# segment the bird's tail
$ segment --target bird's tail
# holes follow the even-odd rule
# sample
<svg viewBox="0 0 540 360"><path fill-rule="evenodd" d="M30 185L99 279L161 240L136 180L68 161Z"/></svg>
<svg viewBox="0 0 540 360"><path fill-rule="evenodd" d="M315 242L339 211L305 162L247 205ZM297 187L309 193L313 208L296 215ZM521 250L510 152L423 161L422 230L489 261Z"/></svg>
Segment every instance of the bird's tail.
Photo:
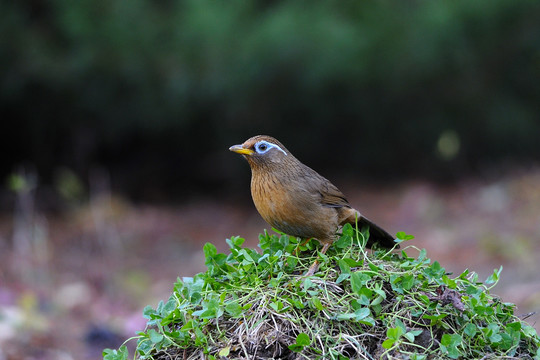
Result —
<svg viewBox="0 0 540 360"><path fill-rule="evenodd" d="M394 247L399 248L394 241L395 238L391 235L385 230L367 218L356 211L355 215L348 217L345 223L350 223L354 228L357 222L358 229L361 230L365 226L369 226L369 237L366 246L371 249L376 243L380 247L386 248L390 249Z"/></svg>

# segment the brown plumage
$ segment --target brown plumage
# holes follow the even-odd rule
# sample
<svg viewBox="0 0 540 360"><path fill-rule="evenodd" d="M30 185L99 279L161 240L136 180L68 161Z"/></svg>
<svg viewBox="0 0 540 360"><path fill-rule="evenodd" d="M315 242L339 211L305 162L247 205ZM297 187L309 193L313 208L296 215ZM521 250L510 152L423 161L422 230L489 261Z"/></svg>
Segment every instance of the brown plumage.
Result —
<svg viewBox="0 0 540 360"><path fill-rule="evenodd" d="M230 150L243 155L252 169L251 190L253 200L258 211L265 221L275 228L289 235L306 239L315 238L323 244L322 253L324 253L335 239L338 227L348 223L354 226L357 220L359 228L367 224L370 228L370 237L366 246L370 247L375 243L386 248L392 248L395 244L392 236L351 207L342 192L328 180L298 160L277 140L269 136L259 135L246 140L243 144L231 146ZM317 270L317 262L309 270L307 275L311 275Z"/></svg>

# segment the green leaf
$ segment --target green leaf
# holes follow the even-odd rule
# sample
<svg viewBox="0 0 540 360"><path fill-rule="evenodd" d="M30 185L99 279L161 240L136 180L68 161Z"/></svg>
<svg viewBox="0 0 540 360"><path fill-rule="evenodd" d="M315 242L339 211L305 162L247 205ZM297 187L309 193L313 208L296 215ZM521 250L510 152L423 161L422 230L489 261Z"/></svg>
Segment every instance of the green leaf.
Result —
<svg viewBox="0 0 540 360"><path fill-rule="evenodd" d="M447 316L448 314L430 315L425 314L425 315L422 316L422 318L430 320L430 326L433 326L439 323L440 321L441 320Z"/></svg>
<svg viewBox="0 0 540 360"><path fill-rule="evenodd" d="M127 360L128 356L129 356L127 347L123 344L118 350L114 349L105 349L102 354L103 356L103 360Z"/></svg>
<svg viewBox="0 0 540 360"><path fill-rule="evenodd" d="M306 346L310 345L311 341L308 335L304 333L299 333L296 339L296 343L297 345Z"/></svg>
<svg viewBox="0 0 540 360"><path fill-rule="evenodd" d="M356 260L349 258L344 258L340 260L342 260L350 266L348 267L359 267L363 266L363 260L356 261Z"/></svg>
<svg viewBox="0 0 540 360"><path fill-rule="evenodd" d="M347 274L349 274L351 271L351 269L349 265L344 259L340 259L338 262L338 265L342 273Z"/></svg>
<svg viewBox="0 0 540 360"><path fill-rule="evenodd" d="M350 235L345 235L344 233L344 235L340 237L337 241L334 242L334 246L339 249L343 249L348 248L352 245L352 236Z"/></svg>
<svg viewBox="0 0 540 360"><path fill-rule="evenodd" d="M151 328L148 332L148 334L149 338L152 343L156 344L160 343L163 339L164 338L163 334L158 333L156 330L152 329Z"/></svg>
<svg viewBox="0 0 540 360"><path fill-rule="evenodd" d="M482 293L482 289L479 288L479 287L472 285L466 286L465 293L472 296L478 296Z"/></svg>
<svg viewBox="0 0 540 360"><path fill-rule="evenodd" d="M410 342L414 342L415 338L423 332L423 330L413 330L404 334L404 338L405 336Z"/></svg>
<svg viewBox="0 0 540 360"><path fill-rule="evenodd" d="M297 337L296 338L296 343L288 346L289 349L295 352L301 352L304 348L306 346L310 345L311 341L308 335L304 333L299 333Z"/></svg>
<svg viewBox="0 0 540 360"><path fill-rule="evenodd" d="M397 233L396 234L396 239L398 239L403 241L407 241L411 240L415 238L413 235L407 234L405 232L401 231Z"/></svg>
<svg viewBox="0 0 540 360"><path fill-rule="evenodd" d="M414 342L415 336L412 332L408 332L403 335L408 341L413 342Z"/></svg>
<svg viewBox="0 0 540 360"><path fill-rule="evenodd" d="M141 354L145 354L147 355L151 353L155 349L155 345L150 339L146 338L147 339L142 339L138 341L137 347L137 351Z"/></svg>
<svg viewBox="0 0 540 360"><path fill-rule="evenodd" d="M202 296L200 292L193 292L189 298L190 302L195 305L195 304L199 304L202 299Z"/></svg>
<svg viewBox="0 0 540 360"><path fill-rule="evenodd" d="M509 330L510 329L514 331L518 331L521 330L522 326L521 322L517 321L515 322L514 322L506 324L506 328Z"/></svg>
<svg viewBox="0 0 540 360"><path fill-rule="evenodd" d="M161 310L161 314L164 318L165 317L169 315L176 310L177 305L177 301L176 300L172 295L167 302L167 303L164 304Z"/></svg>
<svg viewBox="0 0 540 360"><path fill-rule="evenodd" d="M502 349L506 351L510 349L514 346L518 345L519 341L519 338L515 338L513 337L509 334L505 333L501 333L500 336L501 336L501 340L499 346Z"/></svg>
<svg viewBox="0 0 540 360"><path fill-rule="evenodd" d="M320 310L320 311L324 310L324 307L317 296L313 296L311 299L312 303L316 309Z"/></svg>
<svg viewBox="0 0 540 360"><path fill-rule="evenodd" d="M382 269L376 265L372 263L369 263L368 266L370 269L372 271L377 273L382 272Z"/></svg>
<svg viewBox="0 0 540 360"><path fill-rule="evenodd" d="M270 257L270 254L267 253L263 255L256 261L260 264L263 260L265 260Z"/></svg>
<svg viewBox="0 0 540 360"><path fill-rule="evenodd" d="M242 255L244 259L243 263L246 264L255 262L251 256L246 249L242 249L239 251L239 255Z"/></svg>
<svg viewBox="0 0 540 360"><path fill-rule="evenodd" d="M525 336L530 337L532 338L537 336L537 334L536 329L529 325L525 324L524 325L522 331Z"/></svg>
<svg viewBox="0 0 540 360"><path fill-rule="evenodd" d="M268 303L270 304L268 305L277 312L280 312L284 307L283 302L279 300L276 300L278 301Z"/></svg>
<svg viewBox="0 0 540 360"><path fill-rule="evenodd" d="M191 315L199 317L202 319L210 319L220 317L223 313L223 309L219 305L219 300L212 298L204 301L202 305L204 307L200 310L194 311Z"/></svg>
<svg viewBox="0 0 540 360"><path fill-rule="evenodd" d="M427 255L427 251L424 247L419 253L417 260L417 263L422 263L425 258L426 260Z"/></svg>
<svg viewBox="0 0 540 360"><path fill-rule="evenodd" d="M303 288L304 290L308 290L313 287L317 287L316 286L309 278L306 278L303 283Z"/></svg>
<svg viewBox="0 0 540 360"><path fill-rule="evenodd" d="M382 347L386 349L388 349L392 348L392 347L396 341L397 340L388 338L382 343Z"/></svg>
<svg viewBox="0 0 540 360"><path fill-rule="evenodd" d="M226 312L232 317L239 317L242 313L243 310L241 306L235 301L233 301L226 304L225 309Z"/></svg>
<svg viewBox="0 0 540 360"><path fill-rule="evenodd" d="M455 359L459 358L461 354L460 353L457 347L461 344L462 340L461 336L458 334L444 334L441 339L441 350L449 356L450 358Z"/></svg>
<svg viewBox="0 0 540 360"><path fill-rule="evenodd" d="M472 323L468 323L465 327L463 331L464 333L470 337L472 337L476 335L477 329L476 325Z"/></svg>
<svg viewBox="0 0 540 360"><path fill-rule="evenodd" d="M221 357L228 357L230 353L230 348L232 347L228 346L224 348L219 351L218 354Z"/></svg>
<svg viewBox="0 0 540 360"><path fill-rule="evenodd" d="M400 328L404 334L406 331L406 327L402 321L398 318L396 318L395 322L396 326Z"/></svg>
<svg viewBox="0 0 540 360"><path fill-rule="evenodd" d="M338 314L336 317L337 320L344 321L350 320L356 318L356 314L354 313L344 313L342 314Z"/></svg>
<svg viewBox="0 0 540 360"><path fill-rule="evenodd" d="M345 224L342 229L342 234L345 235L352 237L354 234L354 229L353 225L349 224Z"/></svg>
<svg viewBox="0 0 540 360"><path fill-rule="evenodd" d="M374 326L377 324L372 316L368 316L358 321L360 323L365 325Z"/></svg>
<svg viewBox="0 0 540 360"><path fill-rule="evenodd" d="M154 309L151 306L147 305L143 310L143 317L150 320L153 319L155 319L158 315Z"/></svg>
<svg viewBox="0 0 540 360"><path fill-rule="evenodd" d="M180 331L184 331L183 332L190 330L194 328L194 320L189 320L188 322L181 327Z"/></svg>
<svg viewBox="0 0 540 360"><path fill-rule="evenodd" d="M246 240L242 238L237 236L234 236L229 239L226 239L226 243L228 244L231 249L240 249L242 245L245 241Z"/></svg>
<svg viewBox="0 0 540 360"><path fill-rule="evenodd" d="M445 284L448 288L452 289L455 289L456 287L456 281L452 279L445 274L444 274L441 279L444 285Z"/></svg>
<svg viewBox="0 0 540 360"><path fill-rule="evenodd" d="M368 275L364 273L360 272L353 272L350 279L352 291L358 294L366 283L372 278Z"/></svg>
<svg viewBox="0 0 540 360"><path fill-rule="evenodd" d="M415 276L411 274L412 275L407 275L403 276L402 285L403 289L408 291L409 290L414 286L415 282Z"/></svg>
<svg viewBox="0 0 540 360"><path fill-rule="evenodd" d="M206 243L203 247L203 251L207 260L208 259L215 257L217 254L217 248L211 243Z"/></svg>
<svg viewBox="0 0 540 360"><path fill-rule="evenodd" d="M502 339L502 338L500 334L496 333L497 334L492 334L489 338L490 342L493 343L497 343L503 340Z"/></svg>
<svg viewBox="0 0 540 360"><path fill-rule="evenodd" d="M360 296L358 300L358 302L362 304L363 305L369 305L371 300L373 296L373 291L370 289L366 287L363 287L358 293Z"/></svg>
<svg viewBox="0 0 540 360"><path fill-rule="evenodd" d="M299 260L293 257L288 257L287 260L287 267L284 269L287 271L293 271L295 268Z"/></svg>
<svg viewBox="0 0 540 360"><path fill-rule="evenodd" d="M372 290L379 296L376 297L372 300L370 305L374 306L377 305L381 304L384 299L386 299L386 293L381 289L382 285Z"/></svg>
<svg viewBox="0 0 540 360"><path fill-rule="evenodd" d="M356 317L354 319L358 321L361 320L371 315L371 312L369 308L365 307L363 308L357 309L355 312Z"/></svg>
<svg viewBox="0 0 540 360"><path fill-rule="evenodd" d="M391 339L393 339L397 341L405 332L400 326L398 326L394 328L388 328L387 331L387 337Z"/></svg>
<svg viewBox="0 0 540 360"><path fill-rule="evenodd" d="M357 309L355 312L350 313L338 314L336 317L337 320L343 321L347 321L349 320L361 322L369 325L373 325L374 324L374 320L370 317L371 313L370 309L366 307L365 307Z"/></svg>
<svg viewBox="0 0 540 360"><path fill-rule="evenodd" d="M499 269L495 269L493 273L486 279L485 284L488 285L495 284L499 281L500 275L503 269L503 267L502 265Z"/></svg>
<svg viewBox="0 0 540 360"><path fill-rule="evenodd" d="M350 273L341 273L336 280L337 285L338 284L347 279L350 278Z"/></svg>

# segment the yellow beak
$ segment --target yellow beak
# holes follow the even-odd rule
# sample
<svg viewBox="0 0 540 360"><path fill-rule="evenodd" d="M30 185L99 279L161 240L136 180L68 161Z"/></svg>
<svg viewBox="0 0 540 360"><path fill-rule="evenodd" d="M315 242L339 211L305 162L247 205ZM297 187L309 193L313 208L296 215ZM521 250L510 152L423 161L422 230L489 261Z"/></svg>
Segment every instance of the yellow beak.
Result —
<svg viewBox="0 0 540 360"><path fill-rule="evenodd" d="M230 147L229 150L239 154L246 155L250 155L254 153L254 151L250 149L244 148L243 145L234 145Z"/></svg>

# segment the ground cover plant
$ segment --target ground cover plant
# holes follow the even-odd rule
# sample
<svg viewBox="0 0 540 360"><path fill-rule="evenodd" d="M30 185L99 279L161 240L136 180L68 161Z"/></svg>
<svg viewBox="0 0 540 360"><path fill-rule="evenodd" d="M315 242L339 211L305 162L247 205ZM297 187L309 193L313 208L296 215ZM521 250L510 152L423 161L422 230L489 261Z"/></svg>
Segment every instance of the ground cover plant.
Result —
<svg viewBox="0 0 540 360"><path fill-rule="evenodd" d="M403 248L400 252L384 250L366 251L364 245L369 235L366 229L358 231L349 225L344 227L339 238L325 255L316 252L318 244L315 240L303 245L299 239L265 233L260 235L259 251L242 247L244 239L236 236L226 240L231 249L229 254L218 253L215 246L209 243L204 246L207 271L190 278L179 279L170 298L155 308L147 307L143 314L148 320L146 329L133 338L137 342L134 358L163 360L168 359L402 359L518 359L540 359L540 340L534 328L514 314L515 305L504 301L489 293L498 281L502 268L496 270L482 283L476 273L467 270L456 276L450 274L436 261L432 262L425 252L403 242L413 237L404 233L396 234ZM123 360L129 357L127 345L103 351L104 360ZM302 276L317 257L320 262L319 271L312 277Z"/></svg>

